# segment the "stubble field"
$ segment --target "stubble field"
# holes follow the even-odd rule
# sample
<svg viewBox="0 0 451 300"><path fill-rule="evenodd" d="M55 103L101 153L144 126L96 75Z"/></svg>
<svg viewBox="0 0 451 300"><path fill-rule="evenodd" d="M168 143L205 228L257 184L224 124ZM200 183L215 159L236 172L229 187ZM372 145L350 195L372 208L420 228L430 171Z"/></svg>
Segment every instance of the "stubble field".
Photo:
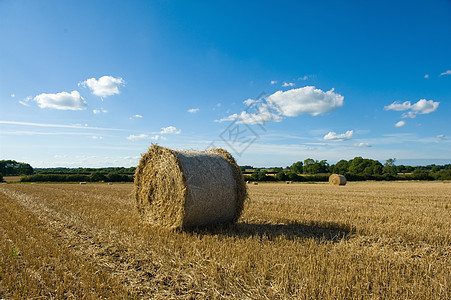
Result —
<svg viewBox="0 0 451 300"><path fill-rule="evenodd" d="M256 299L450 299L451 292L451 184L439 182L352 182L340 187L323 184L262 184L248 186L250 198L238 223L232 226L179 231L169 231L139 223L131 193L132 184L90 184L86 185L64 184L0 184L0 299L55 298L59 299L92 298L209 299L213 298Z"/></svg>

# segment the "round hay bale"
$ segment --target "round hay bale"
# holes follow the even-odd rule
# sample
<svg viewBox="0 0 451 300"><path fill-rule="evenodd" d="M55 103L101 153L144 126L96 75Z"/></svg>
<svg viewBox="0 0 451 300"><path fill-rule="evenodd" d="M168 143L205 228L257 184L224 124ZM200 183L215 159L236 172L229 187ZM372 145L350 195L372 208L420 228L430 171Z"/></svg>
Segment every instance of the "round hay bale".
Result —
<svg viewBox="0 0 451 300"><path fill-rule="evenodd" d="M134 183L134 193L138 210L144 222L155 224L168 228L181 228L222 223L232 223L237 221L241 214L247 194L247 189L240 169L231 155L223 149L216 149L205 151L183 150L173 150L152 144L147 153L143 154L135 172Z"/></svg>
<svg viewBox="0 0 451 300"><path fill-rule="evenodd" d="M329 183L333 185L346 185L347 181L345 177L345 176L337 174L332 174L329 178Z"/></svg>

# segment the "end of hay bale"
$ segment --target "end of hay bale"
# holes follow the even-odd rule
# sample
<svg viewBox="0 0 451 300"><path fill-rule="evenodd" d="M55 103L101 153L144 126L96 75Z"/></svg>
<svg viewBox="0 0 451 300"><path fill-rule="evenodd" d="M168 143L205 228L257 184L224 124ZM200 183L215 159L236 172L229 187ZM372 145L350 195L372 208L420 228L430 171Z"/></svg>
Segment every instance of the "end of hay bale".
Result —
<svg viewBox="0 0 451 300"><path fill-rule="evenodd" d="M331 185L335 185L337 186L342 185L346 185L347 181L345 177L345 176L337 174L332 174L329 178L329 182Z"/></svg>

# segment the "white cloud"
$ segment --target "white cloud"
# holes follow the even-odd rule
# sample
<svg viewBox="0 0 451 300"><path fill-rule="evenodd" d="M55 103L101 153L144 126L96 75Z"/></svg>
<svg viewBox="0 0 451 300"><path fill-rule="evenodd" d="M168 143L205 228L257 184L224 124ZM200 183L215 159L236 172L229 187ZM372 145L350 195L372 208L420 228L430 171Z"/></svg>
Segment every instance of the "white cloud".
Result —
<svg viewBox="0 0 451 300"><path fill-rule="evenodd" d="M120 92L118 87L125 84L124 80L120 77L116 78L111 76L103 76L98 79L94 78L91 78L79 83L79 86L88 87L94 95L101 97L105 97L121 93Z"/></svg>
<svg viewBox="0 0 451 300"><path fill-rule="evenodd" d="M305 87L286 91L278 91L266 98L267 101L248 99L243 102L249 108L239 114L233 114L214 122L235 121L246 124L262 124L268 121L279 122L283 120L283 117L295 117L301 114L310 114L314 116L327 113L332 111L339 107L343 106L343 96L333 92L333 89L327 92L325 92L312 86ZM251 105L254 111L248 111Z"/></svg>
<svg viewBox="0 0 451 300"><path fill-rule="evenodd" d="M451 75L451 70L448 70L440 74L440 76L449 75Z"/></svg>
<svg viewBox="0 0 451 300"><path fill-rule="evenodd" d="M139 118L143 118L143 116L138 114L135 115L129 118L131 120Z"/></svg>
<svg viewBox="0 0 451 300"><path fill-rule="evenodd" d="M284 119L280 115L271 111L266 108L268 107L263 105L258 107L259 113L250 113L246 111L242 111L239 115L237 114L233 114L227 117L214 121L216 122L231 121L237 121L238 124L263 124L270 121L273 122L280 122Z"/></svg>
<svg viewBox="0 0 451 300"><path fill-rule="evenodd" d="M306 74L305 76L297 78L299 79L297 80L307 80L309 78Z"/></svg>
<svg viewBox="0 0 451 300"><path fill-rule="evenodd" d="M445 140L446 138L447 137L443 134L439 134L441 135L437 135L436 138L441 140Z"/></svg>
<svg viewBox="0 0 451 300"><path fill-rule="evenodd" d="M17 101L21 104L25 106L30 106L30 104L28 102L34 98L30 96L27 96L25 99ZM14 98L16 96L12 97ZM13 95L15 94L11 94Z"/></svg>
<svg viewBox="0 0 451 300"><path fill-rule="evenodd" d="M353 145L356 147L364 148L368 147L372 147L369 143L361 142L362 143L357 143Z"/></svg>
<svg viewBox="0 0 451 300"><path fill-rule="evenodd" d="M192 108L188 110L188 112L193 114L197 113L200 109L198 108Z"/></svg>
<svg viewBox="0 0 451 300"><path fill-rule="evenodd" d="M107 113L107 110L105 110L102 108L100 109L94 109L93 112L94 114Z"/></svg>
<svg viewBox="0 0 451 300"><path fill-rule="evenodd" d="M350 130L345 133L341 134L337 134L334 132L330 132L323 137L325 139L323 140L337 141L341 141L348 140L352 138L354 131L352 130Z"/></svg>
<svg viewBox="0 0 451 300"><path fill-rule="evenodd" d="M150 137L150 139L155 140L166 140L167 138L163 136L159 135L154 135L156 136Z"/></svg>
<svg viewBox="0 0 451 300"><path fill-rule="evenodd" d="M98 140L102 140L104 138L101 136L91 136L92 139Z"/></svg>
<svg viewBox="0 0 451 300"><path fill-rule="evenodd" d="M429 79L429 74L425 74L424 77L425 79Z"/></svg>
<svg viewBox="0 0 451 300"><path fill-rule="evenodd" d="M384 107L385 110L402 111L408 111L401 116L404 118L415 118L419 114L428 114L436 111L438 107L440 102L436 102L432 100L422 99L412 105L410 101L406 101L402 103L396 101L389 105Z"/></svg>
<svg viewBox="0 0 451 300"><path fill-rule="evenodd" d="M276 80L271 80L270 83L272 85L276 84L278 81Z"/></svg>
<svg viewBox="0 0 451 300"><path fill-rule="evenodd" d="M284 82L282 86L283 87L293 87L295 84L291 82L287 83L288 82Z"/></svg>
<svg viewBox="0 0 451 300"><path fill-rule="evenodd" d="M127 139L130 140L135 141L133 140L146 139L149 137L147 134L143 134L135 135L132 134L128 136Z"/></svg>
<svg viewBox="0 0 451 300"><path fill-rule="evenodd" d="M70 94L64 91L60 93L54 94L49 94L43 93L34 97L34 102L35 100L40 108L49 108L61 110L85 110L87 106L86 101L80 96L79 92L74 90Z"/></svg>
<svg viewBox="0 0 451 300"><path fill-rule="evenodd" d="M181 130L178 130L176 127L172 126L167 126L169 127L161 128L160 134L180 134L181 132Z"/></svg>
<svg viewBox="0 0 451 300"><path fill-rule="evenodd" d="M68 125L58 124L34 123L28 122L7 121L1 121L0 119L0 124L17 125L25 126L38 127L59 128L73 128L78 129L99 130L106 130L119 131L123 131L123 129L109 128L91 127L86 124L83 125L77 124Z"/></svg>
<svg viewBox="0 0 451 300"><path fill-rule="evenodd" d="M277 106L283 116L294 117L303 114L310 114L314 116L327 113L332 111L339 107L343 106L343 101L344 97L340 94L334 93L334 89L325 92L320 89L317 89L313 86L308 86L296 89L292 89L284 92L282 91L278 91L268 97L267 101Z"/></svg>
<svg viewBox="0 0 451 300"><path fill-rule="evenodd" d="M11 96L11 98L15 98L15 94L13 93L9 96Z"/></svg>
<svg viewBox="0 0 451 300"><path fill-rule="evenodd" d="M404 121L400 121L398 122L393 126L397 127L401 127L405 126L406 122Z"/></svg>

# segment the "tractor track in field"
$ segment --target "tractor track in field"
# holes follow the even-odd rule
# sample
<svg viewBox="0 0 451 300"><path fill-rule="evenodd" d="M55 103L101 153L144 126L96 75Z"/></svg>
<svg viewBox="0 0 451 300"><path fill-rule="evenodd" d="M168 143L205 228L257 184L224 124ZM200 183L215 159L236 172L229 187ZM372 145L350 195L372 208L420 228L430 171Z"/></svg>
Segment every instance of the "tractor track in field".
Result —
<svg viewBox="0 0 451 300"><path fill-rule="evenodd" d="M92 230L82 223L82 220L78 219L73 216L67 215L48 207L40 197L32 196L20 192L3 189L0 191L7 197L16 201L21 206L42 221L52 234L55 239L61 242L78 255L87 259L99 268L106 271L117 279L128 288L129 291L137 296L143 296L151 294L155 292L155 284L152 288L149 278L153 276L148 271L142 270L142 261L138 258L126 248L114 244L115 237L114 233L109 232L107 237L106 235Z"/></svg>

